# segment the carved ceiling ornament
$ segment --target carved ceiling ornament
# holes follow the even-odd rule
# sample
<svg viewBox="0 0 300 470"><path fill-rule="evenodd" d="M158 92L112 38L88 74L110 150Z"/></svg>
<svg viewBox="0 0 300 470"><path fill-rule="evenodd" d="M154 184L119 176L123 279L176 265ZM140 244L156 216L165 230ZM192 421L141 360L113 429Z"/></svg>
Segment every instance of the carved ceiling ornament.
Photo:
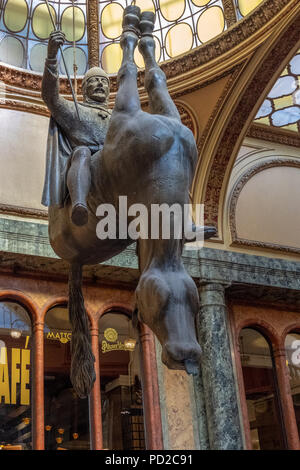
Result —
<svg viewBox="0 0 300 470"><path fill-rule="evenodd" d="M98 0L88 0L87 17L87 23L88 45L88 60L90 68L99 66L100 49L99 44L99 39L100 35L99 28L99 4Z"/></svg>
<svg viewBox="0 0 300 470"><path fill-rule="evenodd" d="M247 136L254 138L271 142L275 142L280 144L292 146L300 148L300 135L293 131L287 130L288 129L275 128L271 126L260 124L253 123L247 132Z"/></svg>
<svg viewBox="0 0 300 470"><path fill-rule="evenodd" d="M287 158L273 158L258 164L257 164L246 171L238 180L234 186L230 200L229 211L229 227L232 241L231 246L240 246L277 251L288 253L293 253L300 254L300 249L295 247L287 246L271 243L239 238L237 233L236 220L236 208L239 197L244 187L249 180L257 174L267 169L277 167L292 167L300 169L300 161L295 159Z"/></svg>
<svg viewBox="0 0 300 470"><path fill-rule="evenodd" d="M229 27L236 23L238 21L237 17L235 4L235 0L222 0L224 10L224 14L227 25Z"/></svg>
<svg viewBox="0 0 300 470"><path fill-rule="evenodd" d="M228 85L229 89L227 96L221 97L214 110L209 123L201 138L198 148L200 156L197 170L195 175L192 193L194 203L205 203L205 224L213 225L220 228L223 224L218 215L223 213L224 200L232 166L247 131L252 122L252 116L260 102L281 70L299 46L299 8L294 17L289 18L289 24L286 30L282 27L279 32L284 31L281 35L274 33L273 45L270 42L258 50L257 56L253 56L257 66L254 69L253 58L245 65L240 74L237 70L237 79L234 84L234 88ZM218 236L222 236L221 229ZM201 186L197 183L201 180ZM207 173L203 177L203 172Z"/></svg>

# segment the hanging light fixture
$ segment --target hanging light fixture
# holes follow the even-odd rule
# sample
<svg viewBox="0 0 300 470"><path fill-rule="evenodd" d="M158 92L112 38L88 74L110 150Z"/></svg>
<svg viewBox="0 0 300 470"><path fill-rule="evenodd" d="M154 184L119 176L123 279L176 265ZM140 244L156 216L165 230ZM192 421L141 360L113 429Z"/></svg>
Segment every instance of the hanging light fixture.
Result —
<svg viewBox="0 0 300 470"><path fill-rule="evenodd" d="M12 330L11 330L10 334L12 338L17 339L21 337L22 333L22 331L14 329Z"/></svg>
<svg viewBox="0 0 300 470"><path fill-rule="evenodd" d="M19 319L15 319L11 324L11 329L10 333L11 337L15 339L19 339L20 338L22 334L22 330L20 328L14 327L14 324L21 321Z"/></svg>
<svg viewBox="0 0 300 470"><path fill-rule="evenodd" d="M79 436L79 434L77 433L73 433L72 435L74 440L77 440Z"/></svg>
<svg viewBox="0 0 300 470"><path fill-rule="evenodd" d="M130 351L134 351L136 344L137 341L135 339L129 338L124 341L125 349Z"/></svg>

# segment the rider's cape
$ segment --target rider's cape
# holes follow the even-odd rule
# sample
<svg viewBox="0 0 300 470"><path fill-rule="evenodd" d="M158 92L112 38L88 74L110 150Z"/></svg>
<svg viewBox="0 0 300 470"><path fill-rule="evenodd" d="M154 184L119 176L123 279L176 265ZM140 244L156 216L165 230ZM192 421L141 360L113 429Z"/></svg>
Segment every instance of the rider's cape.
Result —
<svg viewBox="0 0 300 470"><path fill-rule="evenodd" d="M66 198L68 194L67 185L67 173L71 159L72 149L65 135L52 117L50 119L47 145L46 162L46 168L44 186L42 198L42 204L48 207L53 206L63 207Z"/></svg>

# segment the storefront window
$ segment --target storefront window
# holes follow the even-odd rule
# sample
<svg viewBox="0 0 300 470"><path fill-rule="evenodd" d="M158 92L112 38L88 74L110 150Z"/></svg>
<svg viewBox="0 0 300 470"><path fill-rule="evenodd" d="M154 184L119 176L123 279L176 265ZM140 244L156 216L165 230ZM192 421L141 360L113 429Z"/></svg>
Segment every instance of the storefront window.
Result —
<svg viewBox="0 0 300 470"><path fill-rule="evenodd" d="M19 304L12 302L0 302L0 446L5 449L26 450L32 448L31 417L31 324L30 318L26 310Z"/></svg>
<svg viewBox="0 0 300 470"><path fill-rule="evenodd" d="M45 320L45 374L44 378L45 382L45 450L88 450L90 446L88 398L83 399L79 398L73 389L70 380L70 369L71 357L70 352L71 326L69 322L67 308L62 306L56 306L47 312Z"/></svg>
<svg viewBox="0 0 300 470"><path fill-rule="evenodd" d="M143 409L140 364L139 342L137 333L133 327L130 319L127 315L117 312L110 312L101 317L99 323L100 378L101 386L102 419L103 429L103 448L113 450L140 450L145 448Z"/></svg>
<svg viewBox="0 0 300 470"><path fill-rule="evenodd" d="M290 384L296 419L298 428L299 436L300 438L300 333L291 333L286 336L285 344L287 359L287 363L289 371Z"/></svg>
<svg viewBox="0 0 300 470"><path fill-rule="evenodd" d="M269 344L262 334L255 330L250 328L246 328L242 330L239 338L243 376L247 403L250 428L253 449L269 450L285 448L285 443L281 418L280 407L277 392L276 376Z"/></svg>

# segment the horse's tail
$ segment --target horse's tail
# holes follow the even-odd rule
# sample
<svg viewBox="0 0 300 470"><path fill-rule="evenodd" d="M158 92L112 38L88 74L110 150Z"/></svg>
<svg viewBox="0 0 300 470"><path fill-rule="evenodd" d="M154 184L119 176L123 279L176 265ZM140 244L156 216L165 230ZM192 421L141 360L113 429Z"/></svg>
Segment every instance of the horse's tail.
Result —
<svg viewBox="0 0 300 470"><path fill-rule="evenodd" d="M80 398L82 398L90 394L95 380L94 364L95 360L91 346L91 338L88 320L84 304L84 300L82 292L82 266L73 262L70 267L69 278L69 317L72 327L71 352L71 367L70 378L74 389Z"/></svg>

